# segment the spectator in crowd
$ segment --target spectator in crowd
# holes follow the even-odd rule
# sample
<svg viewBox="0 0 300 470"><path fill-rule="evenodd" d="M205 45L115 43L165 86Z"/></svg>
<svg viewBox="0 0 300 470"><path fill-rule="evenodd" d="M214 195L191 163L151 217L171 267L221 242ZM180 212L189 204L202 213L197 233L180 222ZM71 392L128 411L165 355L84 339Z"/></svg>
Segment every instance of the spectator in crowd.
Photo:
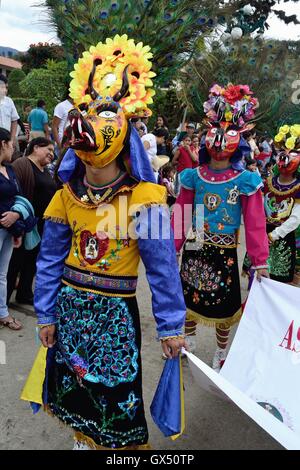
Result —
<svg viewBox="0 0 300 470"><path fill-rule="evenodd" d="M56 186L46 167L52 162L54 155L54 146L52 142L42 137L31 140L28 146L25 156L13 162L13 167L20 185L21 192L31 203L38 218L38 231L41 237L44 224L43 215L56 191ZM40 248L40 244L32 250L25 250L24 244L19 248L14 250L9 266L7 280L7 296L8 304L19 274L19 279L16 296L16 301L20 303L32 305L33 301L32 283L36 270L36 261Z"/></svg>
<svg viewBox="0 0 300 470"><path fill-rule="evenodd" d="M20 117L19 116L13 101L10 97L7 96L8 90L8 82L6 77L2 74L0 74L0 127L5 129L9 131L11 135L14 147L16 145L17 133L18 121Z"/></svg>
<svg viewBox="0 0 300 470"><path fill-rule="evenodd" d="M145 134L141 139L149 159L152 165L154 157L157 155L157 149L158 145L160 145L164 144L165 140L168 136L168 132L164 129L157 129L151 133ZM158 181L158 173L154 168L154 172L156 177L156 181Z"/></svg>
<svg viewBox="0 0 300 470"><path fill-rule="evenodd" d="M186 135L182 140L182 144L178 147L176 151L172 162L174 166L176 166L178 175L182 171L187 168L196 168L199 164L199 155L194 154L191 148L192 141L190 136Z"/></svg>
<svg viewBox="0 0 300 470"><path fill-rule="evenodd" d="M250 153L251 158L254 158L260 154L260 152L256 142L256 134L254 131L253 133L249 131L243 134L243 136L248 143L250 147L251 150Z"/></svg>
<svg viewBox="0 0 300 470"><path fill-rule="evenodd" d="M176 152L177 148L179 145L183 140L185 136L189 136L191 140L195 132L196 128L195 124L192 123L188 123L186 126L186 130L180 131L175 137L172 142L173 144L174 149L174 153Z"/></svg>
<svg viewBox="0 0 300 470"><path fill-rule="evenodd" d="M175 202L176 198L174 186L175 178L176 171L174 167L171 163L168 163L161 168L161 182L167 189L167 203L170 208Z"/></svg>
<svg viewBox="0 0 300 470"><path fill-rule="evenodd" d="M32 110L29 115L28 120L30 127L30 140L40 137L43 137L49 140L50 136L49 127L48 122L49 122L47 113L45 110L46 104L44 100L39 100L37 103L37 107Z"/></svg>
<svg viewBox="0 0 300 470"><path fill-rule="evenodd" d="M11 161L14 150L10 132L4 128L0 128L0 218L0 307L0 326L6 326L13 330L20 330L22 327L21 323L9 314L6 301L7 289L7 272L13 248L13 246L19 246L21 242L20 234L13 231L14 225L20 217L19 213L11 211L15 201L15 197L19 194L19 187L14 172L9 163Z"/></svg>
<svg viewBox="0 0 300 470"><path fill-rule="evenodd" d="M60 155L62 148L62 141L65 129L68 125L69 121L68 116L70 110L74 107L72 98L68 94L66 99L57 105L54 110L54 115L52 123L52 129L53 137L57 147L56 152L58 157Z"/></svg>
<svg viewBox="0 0 300 470"><path fill-rule="evenodd" d="M199 162L199 153L200 147L199 142L199 138L198 134L194 134L192 137L192 141L191 144L190 149L194 156L195 161Z"/></svg>
<svg viewBox="0 0 300 470"><path fill-rule="evenodd" d="M144 125L146 129L145 133L147 134L148 133L148 129L147 125L148 127L149 118L150 117L146 116L142 118L141 117L141 121Z"/></svg>
<svg viewBox="0 0 300 470"><path fill-rule="evenodd" d="M158 115L154 129L154 131L158 130L159 129L164 129L168 132L169 132L167 119L162 115ZM169 152L169 148L167 147L167 143L169 136L165 138L165 142L162 144L158 144L157 149L157 154L160 155L166 155L170 158Z"/></svg>
<svg viewBox="0 0 300 470"><path fill-rule="evenodd" d="M142 122L140 118L131 118L130 121L134 128L138 131L139 129L139 127Z"/></svg>
<svg viewBox="0 0 300 470"><path fill-rule="evenodd" d="M142 138L146 133L146 128L142 122L138 123L138 132L140 137Z"/></svg>
<svg viewBox="0 0 300 470"><path fill-rule="evenodd" d="M165 116L161 115L158 115L157 118L156 123L154 129L155 130L161 128L162 128L168 131L168 122Z"/></svg>
<svg viewBox="0 0 300 470"><path fill-rule="evenodd" d="M175 193L177 196L180 190L180 185L179 174L184 170L188 168L196 168L199 164L199 152L197 155L192 151L191 147L192 139L189 134L186 134L180 144L175 151L174 157L172 163L175 167L177 171L175 183Z"/></svg>
<svg viewBox="0 0 300 470"><path fill-rule="evenodd" d="M257 165L257 160L254 159L249 156L244 158L246 159L245 160L246 170L253 172L258 172Z"/></svg>

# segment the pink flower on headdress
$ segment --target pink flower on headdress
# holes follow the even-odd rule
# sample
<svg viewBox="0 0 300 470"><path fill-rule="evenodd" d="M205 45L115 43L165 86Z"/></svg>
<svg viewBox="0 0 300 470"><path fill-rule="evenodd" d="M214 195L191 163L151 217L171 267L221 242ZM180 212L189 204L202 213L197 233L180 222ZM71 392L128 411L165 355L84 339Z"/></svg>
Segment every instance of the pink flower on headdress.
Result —
<svg viewBox="0 0 300 470"><path fill-rule="evenodd" d="M214 95L218 95L217 96L221 95L224 89L220 85L216 84L214 84L210 90L210 93Z"/></svg>
<svg viewBox="0 0 300 470"><path fill-rule="evenodd" d="M240 89L240 93L243 95L241 96L246 95L253 95L253 92L251 91L249 86L247 85L238 85L239 89Z"/></svg>

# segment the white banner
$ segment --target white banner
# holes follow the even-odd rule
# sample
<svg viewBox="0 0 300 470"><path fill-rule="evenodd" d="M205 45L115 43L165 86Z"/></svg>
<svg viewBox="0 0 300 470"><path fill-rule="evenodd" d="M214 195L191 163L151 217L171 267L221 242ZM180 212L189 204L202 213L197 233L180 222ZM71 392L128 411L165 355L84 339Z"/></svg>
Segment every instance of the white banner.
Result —
<svg viewBox="0 0 300 470"><path fill-rule="evenodd" d="M228 397L287 449L300 449L300 299L300 289L264 278L262 283L254 282L247 302L246 308L224 366L219 375L192 354L187 353L192 373L201 387L219 395Z"/></svg>

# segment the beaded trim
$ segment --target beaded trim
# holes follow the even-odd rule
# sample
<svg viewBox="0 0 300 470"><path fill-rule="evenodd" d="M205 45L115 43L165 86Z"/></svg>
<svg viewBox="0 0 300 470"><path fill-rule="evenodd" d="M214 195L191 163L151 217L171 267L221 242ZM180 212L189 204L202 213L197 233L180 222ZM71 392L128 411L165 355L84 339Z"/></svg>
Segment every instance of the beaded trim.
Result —
<svg viewBox="0 0 300 470"><path fill-rule="evenodd" d="M105 294L112 294L117 295L128 294L135 294L137 283L137 276L126 277L120 276L105 276L92 272L88 272L66 266L65 265L63 276L63 281L65 281L80 288L90 288L97 291L100 291Z"/></svg>
<svg viewBox="0 0 300 470"><path fill-rule="evenodd" d="M273 178L271 175L267 180L267 185L268 189L274 193L275 195L282 196L290 195L294 193L296 193L300 191L300 183L296 184L291 188L287 190L277 190L273 184Z"/></svg>
<svg viewBox="0 0 300 470"><path fill-rule="evenodd" d="M226 234L218 233L204 232L204 243L207 244L211 244L215 246L224 247L228 247L233 248L237 246L237 239L236 234Z"/></svg>

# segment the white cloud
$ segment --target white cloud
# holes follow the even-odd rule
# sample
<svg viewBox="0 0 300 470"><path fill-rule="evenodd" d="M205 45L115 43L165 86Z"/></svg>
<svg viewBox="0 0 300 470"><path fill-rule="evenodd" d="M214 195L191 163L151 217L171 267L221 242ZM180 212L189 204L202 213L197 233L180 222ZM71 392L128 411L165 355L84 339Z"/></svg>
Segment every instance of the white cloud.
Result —
<svg viewBox="0 0 300 470"><path fill-rule="evenodd" d="M287 25L276 17L275 13L269 18L268 22L270 26L270 29L266 31L265 36L271 38L290 40L300 40L300 25L296 25L292 23ZM289 1L282 5L275 6L278 11L280 9L285 11L288 16L296 14L300 22L300 4Z"/></svg>
<svg viewBox="0 0 300 470"><path fill-rule="evenodd" d="M3 46L13 47L21 51L26 51L31 43L44 42L57 42L56 34L52 31L49 31L47 27L44 23L44 18L43 9L35 7L36 2L32 0L2 0L0 10L0 45Z"/></svg>

